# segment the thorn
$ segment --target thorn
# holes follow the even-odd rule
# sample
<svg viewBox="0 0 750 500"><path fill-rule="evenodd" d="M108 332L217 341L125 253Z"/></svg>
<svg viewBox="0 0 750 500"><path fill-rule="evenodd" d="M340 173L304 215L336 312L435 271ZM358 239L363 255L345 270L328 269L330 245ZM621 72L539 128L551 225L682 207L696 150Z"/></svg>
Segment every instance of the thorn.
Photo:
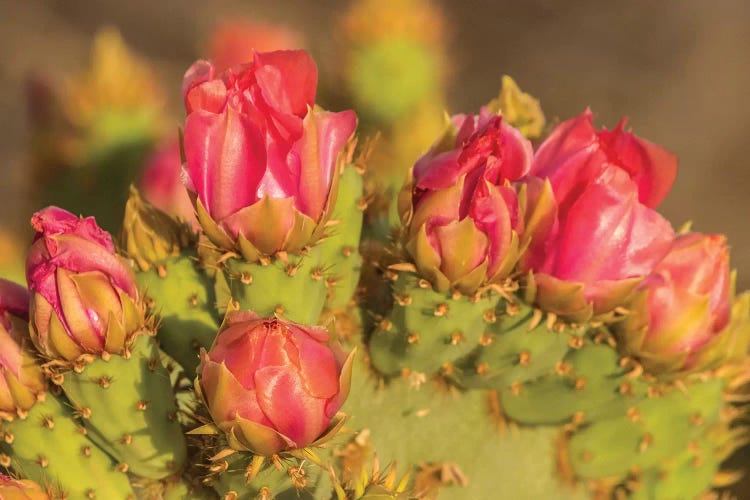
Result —
<svg viewBox="0 0 750 500"><path fill-rule="evenodd" d="M88 419L90 418L92 413L90 408L86 407L82 407L79 411L80 416L84 419Z"/></svg>
<svg viewBox="0 0 750 500"><path fill-rule="evenodd" d="M418 287L422 289L431 289L432 287L431 283L428 281L424 279L419 279L417 285L418 283Z"/></svg>
<svg viewBox="0 0 750 500"><path fill-rule="evenodd" d="M354 250L353 249L351 246L344 246L341 251L341 253L343 257L347 257L351 256Z"/></svg>
<svg viewBox="0 0 750 500"><path fill-rule="evenodd" d="M510 302L506 302L505 309L506 314L511 317L518 315L520 311L520 307L518 304Z"/></svg>
<svg viewBox="0 0 750 500"><path fill-rule="evenodd" d="M520 381L515 381L511 384L510 388L512 394L517 396L521 394L522 389L522 385Z"/></svg>
<svg viewBox="0 0 750 500"><path fill-rule="evenodd" d="M86 491L86 496L87 498L92 500L96 498L96 494L94 490L92 489L90 489Z"/></svg>
<svg viewBox="0 0 750 500"><path fill-rule="evenodd" d="M47 429L51 429L50 430L54 428L54 422L53 418L49 416L45 416L42 420L42 426Z"/></svg>
<svg viewBox="0 0 750 500"><path fill-rule="evenodd" d="M457 331L452 333L450 339L450 343L453 345L457 345L465 340L465 337L463 333L459 331Z"/></svg>
<svg viewBox="0 0 750 500"><path fill-rule="evenodd" d="M102 351L100 355L101 359L106 362L110 360L111 358L111 354L107 351Z"/></svg>
<svg viewBox="0 0 750 500"><path fill-rule="evenodd" d="M299 269L299 265L288 264L285 269L286 273L289 277L294 277Z"/></svg>
<svg viewBox="0 0 750 500"><path fill-rule="evenodd" d="M489 366L488 363L484 362L477 365L476 370L477 374L481 375L485 375L489 370Z"/></svg>
<svg viewBox="0 0 750 500"><path fill-rule="evenodd" d="M441 368L444 375L452 375L454 372L454 368L453 364L449 361L446 361L442 366Z"/></svg>
<svg viewBox="0 0 750 500"><path fill-rule="evenodd" d="M221 460L216 462L210 466L208 468L211 473L219 474L224 472L228 469L229 465L227 461L225 460Z"/></svg>
<svg viewBox="0 0 750 500"><path fill-rule="evenodd" d="M127 463L121 462L116 465L115 470L122 473L127 473L129 469L129 467Z"/></svg>
<svg viewBox="0 0 750 500"><path fill-rule="evenodd" d="M699 426L703 424L704 423L704 419L702 415L698 412L697 412L690 416L690 423L695 426Z"/></svg>
<svg viewBox="0 0 750 500"><path fill-rule="evenodd" d="M497 317L494 309L488 309L490 310L486 310L483 314L483 318L484 322L489 324L493 324L497 321Z"/></svg>
<svg viewBox="0 0 750 500"><path fill-rule="evenodd" d="M311 278L315 281L320 281L323 277L323 273L321 269L319 268L314 268L311 272L310 274ZM330 288L335 286L336 284L335 280L326 280L326 286Z"/></svg>
<svg viewBox="0 0 750 500"><path fill-rule="evenodd" d="M546 325L547 329L551 331L557 321L557 316L555 313L549 312L546 321Z"/></svg>
<svg viewBox="0 0 750 500"><path fill-rule="evenodd" d="M3 441L8 444L12 444L13 443L15 439L14 435L10 432L6 430L3 434Z"/></svg>
<svg viewBox="0 0 750 500"><path fill-rule="evenodd" d="M84 446L81 448L81 452L84 457L90 457L92 452L90 446Z"/></svg>
<svg viewBox="0 0 750 500"><path fill-rule="evenodd" d="M194 293L189 297L188 302L191 307L194 308L198 307L199 303L198 295Z"/></svg>
<svg viewBox="0 0 750 500"><path fill-rule="evenodd" d="M40 455L36 461L41 468L45 468L48 467L49 463L49 461L45 456L41 455Z"/></svg>
<svg viewBox="0 0 750 500"><path fill-rule="evenodd" d="M460 292L461 291L456 289L455 291L454 289L451 296L452 300L460 300L463 296L464 295Z"/></svg>
<svg viewBox="0 0 750 500"><path fill-rule="evenodd" d="M522 366L528 366L530 362L530 353L527 351L523 351L519 353L519 364Z"/></svg>
<svg viewBox="0 0 750 500"><path fill-rule="evenodd" d="M583 337L576 335L571 335L568 340L568 344L572 349L576 349L577 350L583 347L584 343Z"/></svg>
<svg viewBox="0 0 750 500"><path fill-rule="evenodd" d="M433 312L434 316L438 317L442 317L446 315L448 312L449 308L448 304L444 303L441 303L436 306Z"/></svg>
<svg viewBox="0 0 750 500"><path fill-rule="evenodd" d="M535 329L541 322L543 317L543 312L539 309L534 309L531 321L530 320L529 324L527 328L527 331L531 331Z"/></svg>
<svg viewBox="0 0 750 500"><path fill-rule="evenodd" d="M576 411L572 417L571 422L574 426L579 426L584 423L585 419L585 413L582 411L577 411L577 413Z"/></svg>
<svg viewBox="0 0 750 500"><path fill-rule="evenodd" d="M144 400L139 400L136 406L136 407L138 411L146 411L146 410L148 407L148 402Z"/></svg>
<svg viewBox="0 0 750 500"><path fill-rule="evenodd" d="M100 385L99 386L105 389L109 388L111 384L111 378L107 376L103 376L96 382Z"/></svg>
<svg viewBox="0 0 750 500"><path fill-rule="evenodd" d="M654 399L658 398L662 396L662 390L655 386L649 386L647 390L647 396L650 398Z"/></svg>
<svg viewBox="0 0 750 500"><path fill-rule="evenodd" d="M274 310L274 313L277 315L283 315L285 311L285 308L281 305L277 305Z"/></svg>
<svg viewBox="0 0 750 500"><path fill-rule="evenodd" d="M623 382L619 387L619 393L625 395L631 395L632 393L632 385L628 382Z"/></svg>
<svg viewBox="0 0 750 500"><path fill-rule="evenodd" d="M392 330L393 324L390 320L386 319L384 319L380 321L378 325L379 329L386 332L390 332Z"/></svg>
<svg viewBox="0 0 750 500"><path fill-rule="evenodd" d="M2 466L8 469L11 465L11 457L8 455L4 453L0 453L0 466Z"/></svg>
<svg viewBox="0 0 750 500"><path fill-rule="evenodd" d="M408 344L414 344L418 343L420 338L418 333L416 332L412 332L408 335L407 340Z"/></svg>
<svg viewBox="0 0 750 500"><path fill-rule="evenodd" d="M642 438L639 444L639 452L644 453L653 442L654 439L652 434L648 433L646 433Z"/></svg>
<svg viewBox="0 0 750 500"><path fill-rule="evenodd" d="M555 367L555 371L558 375L562 376L566 375L570 373L572 368L570 364L566 362L562 361L558 361L560 362L557 362Z"/></svg>
<svg viewBox="0 0 750 500"><path fill-rule="evenodd" d="M54 385L61 386L64 382L64 378L63 374L55 374L50 377L50 379Z"/></svg>
<svg viewBox="0 0 750 500"><path fill-rule="evenodd" d="M641 414L638 408L636 407L632 407L628 409L626 414L628 418L631 422L635 423L641 420Z"/></svg>
<svg viewBox="0 0 750 500"><path fill-rule="evenodd" d="M409 305L412 304L413 300L411 296L407 295L395 294L394 299L399 306L403 306L404 307Z"/></svg>
<svg viewBox="0 0 750 500"><path fill-rule="evenodd" d="M130 445L132 442L132 436L129 434L124 434L121 439L121 443L126 445Z"/></svg>
<svg viewBox="0 0 750 500"><path fill-rule="evenodd" d="M480 345L485 347L491 345L494 339L494 334L490 333L483 333L479 338L479 343Z"/></svg>
<svg viewBox="0 0 750 500"><path fill-rule="evenodd" d="M586 385L586 380L583 378L578 378L575 382L575 389L580 390L581 390L585 389Z"/></svg>
<svg viewBox="0 0 750 500"><path fill-rule="evenodd" d="M166 278L167 274L167 270L165 266L163 265L157 265L156 268L157 274L159 278Z"/></svg>

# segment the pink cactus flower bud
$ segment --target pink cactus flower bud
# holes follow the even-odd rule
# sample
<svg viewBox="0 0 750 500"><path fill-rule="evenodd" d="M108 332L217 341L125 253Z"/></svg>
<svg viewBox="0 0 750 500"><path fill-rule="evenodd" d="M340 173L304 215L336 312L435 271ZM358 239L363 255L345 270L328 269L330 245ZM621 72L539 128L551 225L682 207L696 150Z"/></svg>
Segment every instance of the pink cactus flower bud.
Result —
<svg viewBox="0 0 750 500"><path fill-rule="evenodd" d="M301 49L304 45L301 34L286 26L243 20L232 19L223 21L216 25L211 35L208 45L208 52L211 60L218 70L222 71L233 66L247 63L253 60L255 52L267 52L279 50Z"/></svg>
<svg viewBox="0 0 750 500"><path fill-rule="evenodd" d="M183 84L183 92L187 115L184 132L185 179L188 189L195 194L197 215L206 235L218 246L226 250L239 249L249 262L280 251L295 253L322 236L322 229L332 210L338 176L336 166L356 126L356 115L351 111L336 113L325 111L314 106L317 82L317 67L307 52L299 50L257 53L250 64L232 67L218 76L212 63L198 61L187 71Z"/></svg>
<svg viewBox="0 0 750 500"><path fill-rule="evenodd" d="M174 217L190 224L195 230L199 230L200 226L197 220L193 206L187 191L181 179L181 173L182 167L181 162L179 141L175 138L160 145L147 160L139 185L140 192L145 199L160 210Z"/></svg>
<svg viewBox="0 0 750 500"><path fill-rule="evenodd" d="M633 311L620 326L627 348L648 367L689 369L695 362L697 353L724 331L730 322L732 303L732 288L730 276L729 259L725 236L691 233L676 237L669 253L655 268L639 287L639 296L633 307Z"/></svg>
<svg viewBox="0 0 750 500"><path fill-rule="evenodd" d="M533 273L532 282L527 289L529 296L543 310L561 315L576 321L586 321L594 315L601 315L623 305L634 289L664 256L669 250L674 234L670 224L656 212L639 202L637 186L624 170L607 164L596 177L583 182L560 203L550 181L533 178L527 179L524 197L524 208L526 216L526 237L530 244L521 261L522 272ZM571 176L582 175L574 167L570 167Z"/></svg>
<svg viewBox="0 0 750 500"><path fill-rule="evenodd" d="M5 500L47 500L51 497L37 484L30 480L18 480L0 473L0 499Z"/></svg>
<svg viewBox="0 0 750 500"><path fill-rule="evenodd" d="M406 247L421 275L431 281L435 289L443 291L453 288L471 294L480 286L506 277L512 270L519 256L519 234L522 230L522 219L519 215L517 195L510 183L523 177L530 168L532 153L531 144L520 132L503 121L501 117L483 109L479 116L465 115L455 116L443 137L414 165L412 181L400 207L403 220L408 222Z"/></svg>
<svg viewBox="0 0 750 500"><path fill-rule="evenodd" d="M52 358L72 360L85 353L120 353L130 335L144 324L134 276L126 261L115 254L115 248L111 236L96 225L94 217L80 218L58 207L48 207L34 214L31 223L37 233L27 256L26 271L29 287L32 293L30 321L32 340L43 354Z"/></svg>
<svg viewBox="0 0 750 500"><path fill-rule="evenodd" d="M31 408L40 396L46 392L46 383L40 366L36 363L28 333L28 324L29 292L22 286L0 278L0 418L9 419Z"/></svg>
<svg viewBox="0 0 750 500"><path fill-rule="evenodd" d="M348 394L353 356L349 355L345 360L328 345L328 335L324 327L310 327L274 318L262 318L251 311L230 312L210 351L201 353L200 388L211 415L217 426L226 433L231 447L240 450L248 450L260 455L269 456L285 450L301 448L314 444L326 430Z"/></svg>
<svg viewBox="0 0 750 500"><path fill-rule="evenodd" d="M530 175L549 179L559 205L563 206L571 202L582 185L602 174L607 167L613 166L626 172L637 186L639 202L648 207L656 208L666 196L675 180L677 169L677 157L661 147L624 130L628 119L623 119L612 131L595 129L593 125L593 113L587 109L584 113L558 125L539 148L535 155Z"/></svg>

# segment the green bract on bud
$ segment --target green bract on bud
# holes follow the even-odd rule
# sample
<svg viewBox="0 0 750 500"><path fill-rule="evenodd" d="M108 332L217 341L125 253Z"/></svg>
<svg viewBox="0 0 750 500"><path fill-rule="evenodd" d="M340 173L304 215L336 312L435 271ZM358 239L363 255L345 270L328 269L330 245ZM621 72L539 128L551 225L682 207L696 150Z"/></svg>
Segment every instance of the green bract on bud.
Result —
<svg viewBox="0 0 750 500"><path fill-rule="evenodd" d="M46 385L41 368L37 363L31 350L27 321L28 317L29 293L25 288L9 281L0 279L0 417L11 420L14 415L28 411L46 391Z"/></svg>
<svg viewBox="0 0 750 500"><path fill-rule="evenodd" d="M174 219L144 200L137 189L131 186L129 199L126 205L121 236L122 247L129 257L133 259L142 271L148 271L153 267L158 266L170 257L179 255L181 248L189 246L194 237L190 227Z"/></svg>

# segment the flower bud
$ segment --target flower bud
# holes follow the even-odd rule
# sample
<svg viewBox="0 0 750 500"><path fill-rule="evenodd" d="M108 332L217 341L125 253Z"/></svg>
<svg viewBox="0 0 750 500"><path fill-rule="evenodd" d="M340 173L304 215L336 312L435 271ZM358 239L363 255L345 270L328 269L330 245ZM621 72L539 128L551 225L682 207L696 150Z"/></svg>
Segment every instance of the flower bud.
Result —
<svg viewBox="0 0 750 500"><path fill-rule="evenodd" d="M188 246L193 238L190 228L180 223L142 199L137 189L131 186L130 196L126 205L121 237L122 245L127 255L134 260L142 271L148 271L151 267L160 265L170 257L179 255L181 248Z"/></svg>
<svg viewBox="0 0 750 500"><path fill-rule="evenodd" d="M274 318L263 318L250 311L229 312L210 352L201 351L200 388L213 420L220 429L226 433L231 447L267 456L286 450L303 448L315 443L326 430L348 394L351 375L352 353L344 361L327 345L328 335L324 328L306 326Z"/></svg>
<svg viewBox="0 0 750 500"><path fill-rule="evenodd" d="M43 491L39 485L30 480L18 480L0 473L0 499L7 500L47 500L50 498L47 493Z"/></svg>
<svg viewBox="0 0 750 500"><path fill-rule="evenodd" d="M218 247L227 251L238 250L251 262L280 251L295 253L320 239L333 206L338 176L337 165L356 125L356 115L351 111L331 113L314 106L317 81L317 67L306 51L278 51L256 54L251 64L230 68L218 76L210 62L198 61L187 71L183 84L183 93L187 114L184 133L185 173L187 187L196 197L196 211L206 236Z"/></svg>
<svg viewBox="0 0 750 500"><path fill-rule="evenodd" d="M116 255L111 235L98 227L93 217L81 218L57 207L49 207L34 214L31 223L37 233L27 256L26 272L31 294L31 338L42 354L51 358L73 360L85 353L120 353L131 334L143 326L144 321L134 275L124 259Z"/></svg>
<svg viewBox="0 0 750 500"><path fill-rule="evenodd" d="M484 108L478 117L460 115L453 118L444 135L414 166L412 181L400 200L401 219L406 225L406 248L421 275L430 280L436 290L443 291L453 288L472 294L479 286L505 278L512 270L519 256L519 234L522 229L516 193L509 183L524 176L530 165L532 152L530 143L515 129Z"/></svg>
<svg viewBox="0 0 750 500"><path fill-rule="evenodd" d="M612 131L595 129L593 125L593 113L587 109L584 113L558 125L545 140L536 153L529 175L549 179L559 205L564 206L571 203L577 192L592 179L600 176L608 168L614 167L626 173L637 186L638 198L641 203L650 208L656 208L666 196L675 180L677 171L677 158L662 147L623 130L628 121L624 118Z"/></svg>
<svg viewBox="0 0 750 500"><path fill-rule="evenodd" d="M732 290L728 252L725 236L690 233L676 237L670 251L641 285L631 313L618 327L627 350L651 370L672 370L693 368L700 352L715 338L723 334L730 322L732 306Z"/></svg>
<svg viewBox="0 0 750 500"><path fill-rule="evenodd" d="M29 293L25 288L7 280L0 279L0 417L9 418L29 410L46 391L46 384L41 368L35 359L28 334L28 319Z"/></svg>

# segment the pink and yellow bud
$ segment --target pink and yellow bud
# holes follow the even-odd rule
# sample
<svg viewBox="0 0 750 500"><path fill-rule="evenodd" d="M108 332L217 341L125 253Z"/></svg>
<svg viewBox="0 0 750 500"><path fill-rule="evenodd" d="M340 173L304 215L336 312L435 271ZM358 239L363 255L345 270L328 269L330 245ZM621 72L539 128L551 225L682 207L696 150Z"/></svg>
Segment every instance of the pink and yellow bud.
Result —
<svg viewBox="0 0 750 500"><path fill-rule="evenodd" d="M707 235L696 233L689 233L676 238L669 252L640 286L630 314L618 327L626 349L652 371L670 371L696 368L704 350L710 347L713 340L725 334L732 316L732 287L726 238L722 235Z"/></svg>
<svg viewBox="0 0 750 500"><path fill-rule="evenodd" d="M278 51L267 53L257 53L252 63L231 68L218 75L212 64L202 61L195 63L184 76L183 92L187 115L184 134L185 171L187 187L194 194L198 218L207 237L222 250L239 250L249 262L280 251L295 253L321 237L335 200L338 162L343 159L343 152L356 127L356 115L351 111L336 113L325 111L314 105L317 83L317 69L313 60L305 51Z"/></svg>
<svg viewBox="0 0 750 500"><path fill-rule="evenodd" d="M46 383L41 369L34 356L28 333L28 323L29 293L25 288L7 280L0 279L0 417L9 419L30 409L46 392Z"/></svg>
<svg viewBox="0 0 750 500"><path fill-rule="evenodd" d="M56 359L73 360L86 353L97 354L103 352L120 353L131 334L140 329L144 322L134 275L125 260L117 255L111 236L96 225L94 218L80 218L58 207L49 207L34 214L31 223L37 233L27 257L26 274L32 295L30 320L32 340L43 355Z"/></svg>
<svg viewBox="0 0 750 500"><path fill-rule="evenodd" d="M420 274L430 281L436 290L443 291L453 288L472 294L479 286L500 281L509 275L519 257L519 238L523 225L519 212L516 192L510 183L523 177L531 165L532 145L515 129L485 109L478 116L466 115L455 116L441 139L413 166L413 178L400 200L401 220L407 225L405 245Z"/></svg>
<svg viewBox="0 0 750 500"><path fill-rule="evenodd" d="M328 334L324 328L306 326L274 318L263 318L250 311L229 313L210 351L201 353L200 377L196 385L201 392L216 425L225 432L232 448L267 456L312 445L325 433L348 394L353 356L344 357L328 345Z"/></svg>
<svg viewBox="0 0 750 500"><path fill-rule="evenodd" d="M50 497L38 484L30 480L21 480L10 477L0 473L0 499L5 500L48 500Z"/></svg>

